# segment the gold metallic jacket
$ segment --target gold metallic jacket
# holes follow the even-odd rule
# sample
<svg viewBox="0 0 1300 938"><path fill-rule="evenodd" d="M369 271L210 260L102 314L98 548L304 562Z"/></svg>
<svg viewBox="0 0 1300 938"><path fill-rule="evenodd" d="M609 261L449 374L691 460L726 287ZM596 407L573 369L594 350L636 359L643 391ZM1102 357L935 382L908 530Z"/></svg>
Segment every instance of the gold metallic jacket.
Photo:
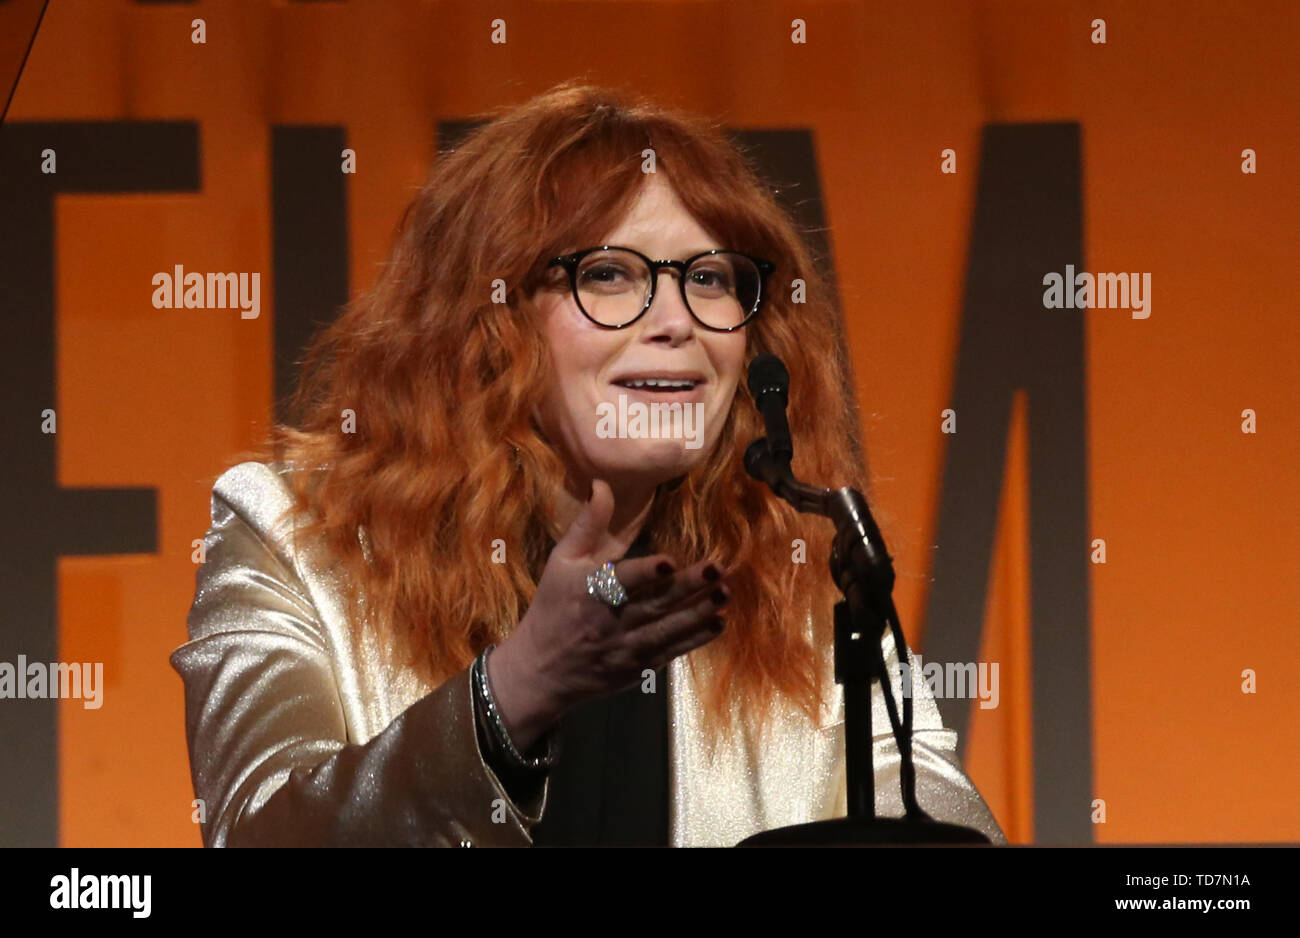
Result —
<svg viewBox="0 0 1300 938"><path fill-rule="evenodd" d="M189 638L169 659L185 684L187 734L195 796L202 800L204 845L308 845L529 846L531 829L545 812L548 785L529 803L514 803L479 751L468 668L436 688L385 665L372 639L352 628L344 611L345 586L329 573L323 545L301 541L293 554L270 547L269 528L292 502L279 467L248 461L225 472L213 487L210 527L188 622ZM708 760L701 712L683 656L669 664L669 842L676 846L730 846L758 831L846 814L843 695L838 684L817 728L799 714L782 717L761 741L746 736ZM956 732L945 728L924 682L914 682L914 749L918 802L933 818L978 828L997 844L1007 842L994 817L956 759ZM902 816L896 750L880 688L875 685L873 716L876 811L879 815ZM898 693L899 677L893 640L887 633L882 645Z"/></svg>

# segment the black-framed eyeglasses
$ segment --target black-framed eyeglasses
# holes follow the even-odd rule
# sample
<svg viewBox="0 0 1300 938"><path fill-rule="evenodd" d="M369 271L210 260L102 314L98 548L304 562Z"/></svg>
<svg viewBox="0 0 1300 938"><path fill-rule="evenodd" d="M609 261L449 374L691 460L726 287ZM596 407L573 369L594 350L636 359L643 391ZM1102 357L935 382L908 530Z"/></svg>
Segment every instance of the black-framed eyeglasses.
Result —
<svg viewBox="0 0 1300 938"><path fill-rule="evenodd" d="M697 323L710 331L733 332L750 322L759 312L764 298L767 278L776 267L772 262L737 251L715 249L681 260L653 260L634 249L604 244L552 259L546 267L562 266L568 274L572 294L581 312L596 325L613 329L625 328L640 319L653 303L660 271L665 267L678 271L679 288L684 304Z"/></svg>

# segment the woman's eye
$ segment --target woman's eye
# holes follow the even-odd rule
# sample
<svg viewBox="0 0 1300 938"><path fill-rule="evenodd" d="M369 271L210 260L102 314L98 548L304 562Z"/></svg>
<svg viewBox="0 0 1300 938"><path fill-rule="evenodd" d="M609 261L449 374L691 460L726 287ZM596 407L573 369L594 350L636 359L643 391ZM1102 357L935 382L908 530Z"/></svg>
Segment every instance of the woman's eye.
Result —
<svg viewBox="0 0 1300 938"><path fill-rule="evenodd" d="M697 270L692 272L692 278L693 282L700 286L712 288L724 287L728 284L728 279L722 271L712 270L704 269L706 270Z"/></svg>
<svg viewBox="0 0 1300 938"><path fill-rule="evenodd" d="M611 265L601 265L583 271L583 279L587 281L601 282L606 283L613 282L618 278L626 276L626 271L618 267Z"/></svg>

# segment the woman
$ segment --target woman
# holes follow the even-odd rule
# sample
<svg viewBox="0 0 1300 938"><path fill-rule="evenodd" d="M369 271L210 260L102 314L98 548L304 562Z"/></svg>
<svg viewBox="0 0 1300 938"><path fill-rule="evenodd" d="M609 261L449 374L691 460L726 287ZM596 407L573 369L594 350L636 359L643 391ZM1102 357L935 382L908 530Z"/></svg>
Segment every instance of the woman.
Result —
<svg viewBox="0 0 1300 938"><path fill-rule="evenodd" d="M751 400L736 391L748 360L766 351L782 356L791 374L796 473L821 482L866 487L851 447L856 419L837 405L848 380L831 301L798 234L740 155L713 126L642 105L630 108L602 90L567 84L522 106L502 111L439 162L405 214L384 273L312 346L295 399L300 425L275 428L264 450L218 479L186 644L171 656L186 685L188 740L205 844L359 844L438 845L621 844L731 845L760 830L845 813L842 689L832 681L828 523L799 515L745 475L741 454L763 428ZM930 814L1005 838L955 757L956 739L919 683L914 704L918 801ZM878 685L873 699L878 812L901 815L897 758ZM898 688L897 657L888 634L881 643Z"/></svg>

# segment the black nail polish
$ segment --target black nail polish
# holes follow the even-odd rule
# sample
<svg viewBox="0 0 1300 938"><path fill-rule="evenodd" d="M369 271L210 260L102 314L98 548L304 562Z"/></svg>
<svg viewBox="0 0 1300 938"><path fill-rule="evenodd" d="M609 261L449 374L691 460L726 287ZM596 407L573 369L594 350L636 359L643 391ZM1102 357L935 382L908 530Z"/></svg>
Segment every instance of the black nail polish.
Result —
<svg viewBox="0 0 1300 938"><path fill-rule="evenodd" d="M704 569L703 574L704 577L707 581L714 582L721 578L721 572L713 565L711 564Z"/></svg>
<svg viewBox="0 0 1300 938"><path fill-rule="evenodd" d="M711 594L711 598L714 603L718 605L723 605L727 603L728 598L724 591L720 589L715 589Z"/></svg>
<svg viewBox="0 0 1300 938"><path fill-rule="evenodd" d="M675 572L675 568L668 562L660 562L656 568L656 573L660 576L670 576Z"/></svg>
<svg viewBox="0 0 1300 938"><path fill-rule="evenodd" d="M709 626L714 633L720 633L724 630L725 622L721 617L715 616L710 619Z"/></svg>

